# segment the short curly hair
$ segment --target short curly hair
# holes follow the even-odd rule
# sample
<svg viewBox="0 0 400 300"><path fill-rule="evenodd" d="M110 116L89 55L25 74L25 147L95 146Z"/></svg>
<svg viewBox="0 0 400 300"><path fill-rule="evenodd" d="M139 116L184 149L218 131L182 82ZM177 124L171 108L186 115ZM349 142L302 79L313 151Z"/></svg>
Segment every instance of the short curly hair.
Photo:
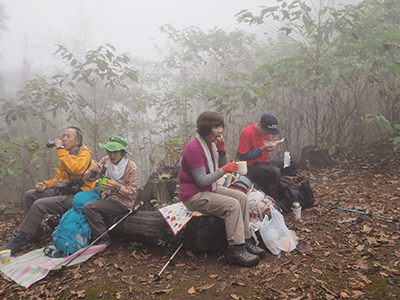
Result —
<svg viewBox="0 0 400 300"><path fill-rule="evenodd" d="M217 127L221 126L225 127L224 120L223 116L217 112L209 111L205 111L198 116L196 124L197 124L197 133L201 136L205 136L212 132L213 127Z"/></svg>

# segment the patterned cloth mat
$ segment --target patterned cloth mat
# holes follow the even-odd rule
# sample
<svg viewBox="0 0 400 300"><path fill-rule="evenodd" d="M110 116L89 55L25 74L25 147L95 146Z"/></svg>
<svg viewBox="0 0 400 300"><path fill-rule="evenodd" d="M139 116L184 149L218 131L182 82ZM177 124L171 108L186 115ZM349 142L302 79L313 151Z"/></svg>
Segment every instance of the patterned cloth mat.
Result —
<svg viewBox="0 0 400 300"><path fill-rule="evenodd" d="M198 212L194 212L190 211L184 206L182 202L180 202L161 208L159 210L163 217L170 227L175 236L184 228L184 227L189 220L194 216L201 216L206 215Z"/></svg>
<svg viewBox="0 0 400 300"><path fill-rule="evenodd" d="M55 270L59 269L80 254L84 249L78 251L69 257L53 258L44 255L43 248L34 250L18 257L11 257L11 262L8 264L0 264L0 270L1 274L4 278L13 280L20 285L27 288L37 281L47 276L50 270ZM71 266L86 261L92 256L105 249L107 245L97 245L89 248L80 256L67 266Z"/></svg>

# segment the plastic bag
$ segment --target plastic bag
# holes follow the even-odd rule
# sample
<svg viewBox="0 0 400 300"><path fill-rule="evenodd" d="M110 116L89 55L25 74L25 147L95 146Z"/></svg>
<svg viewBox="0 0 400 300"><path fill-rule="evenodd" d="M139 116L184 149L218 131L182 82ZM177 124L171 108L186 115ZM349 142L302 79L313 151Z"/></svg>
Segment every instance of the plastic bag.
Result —
<svg viewBox="0 0 400 300"><path fill-rule="evenodd" d="M258 190L253 189L247 193L249 205L250 221L250 227L253 232L258 232L261 227L261 225L265 216L270 213L270 206L275 206L276 208L275 201L271 197L267 195L263 192Z"/></svg>
<svg viewBox="0 0 400 300"><path fill-rule="evenodd" d="M290 153L287 151L285 151L284 156L284 166L283 168L289 167L290 166L291 158Z"/></svg>
<svg viewBox="0 0 400 300"><path fill-rule="evenodd" d="M265 216L260 229L260 235L264 242L267 247L273 254L278 255L281 251L290 252L296 248L296 245L292 235L288 228L287 228L282 214L280 214L273 206L270 208L271 212L271 217Z"/></svg>

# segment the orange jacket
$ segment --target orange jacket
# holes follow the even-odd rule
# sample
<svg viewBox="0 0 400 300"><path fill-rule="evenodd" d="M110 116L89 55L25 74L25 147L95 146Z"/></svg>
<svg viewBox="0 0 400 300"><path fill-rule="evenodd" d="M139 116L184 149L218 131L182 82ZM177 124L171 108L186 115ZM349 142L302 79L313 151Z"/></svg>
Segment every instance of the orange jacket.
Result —
<svg viewBox="0 0 400 300"><path fill-rule="evenodd" d="M57 155L60 160L60 164L53 179L45 181L42 181L46 184L46 188L54 187L54 185L57 180L68 183L71 179L83 179L84 183L80 190L84 191L87 190L89 191L94 189L96 182L89 182L84 180L83 175L87 169L91 169L93 166L92 159L92 154L88 147L83 144L79 149L78 155L70 154L67 150L63 149L57 149Z"/></svg>

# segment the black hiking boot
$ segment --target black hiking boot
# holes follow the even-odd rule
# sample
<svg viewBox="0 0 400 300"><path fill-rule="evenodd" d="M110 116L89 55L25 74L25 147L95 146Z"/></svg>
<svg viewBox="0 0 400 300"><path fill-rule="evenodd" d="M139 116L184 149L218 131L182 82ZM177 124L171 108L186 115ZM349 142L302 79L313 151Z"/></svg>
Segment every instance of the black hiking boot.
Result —
<svg viewBox="0 0 400 300"><path fill-rule="evenodd" d="M228 246L227 253L227 259L239 265L246 267L256 266L259 262L260 261L260 257L249 252L246 248L245 244L239 244L241 245L236 245Z"/></svg>
<svg viewBox="0 0 400 300"><path fill-rule="evenodd" d="M266 251L260 247L257 246L254 239L255 238L245 239L245 245L248 251L253 254L258 256L261 258L262 258L266 255Z"/></svg>
<svg viewBox="0 0 400 300"><path fill-rule="evenodd" d="M0 251L8 249L12 251L10 252L13 253L26 249L29 243L29 235L22 233L22 235L21 237L21 233L14 233L12 237L10 238L6 244L1 247L0 246Z"/></svg>

